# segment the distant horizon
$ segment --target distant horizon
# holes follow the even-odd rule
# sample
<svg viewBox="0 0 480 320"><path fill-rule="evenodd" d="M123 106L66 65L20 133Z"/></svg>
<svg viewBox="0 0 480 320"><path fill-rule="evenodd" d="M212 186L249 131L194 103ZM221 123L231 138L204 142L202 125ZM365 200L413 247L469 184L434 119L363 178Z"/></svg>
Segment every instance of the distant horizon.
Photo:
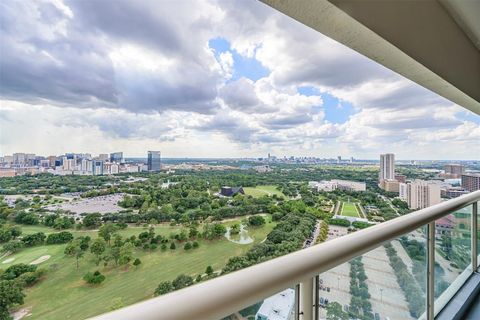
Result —
<svg viewBox="0 0 480 320"><path fill-rule="evenodd" d="M175 157L161 157L162 160L253 160L261 158L263 159L267 159L268 155L258 156L246 156L232 157L228 156L210 157L187 156ZM399 158L395 155L395 161L432 161L449 162L480 161L480 159L443 159ZM311 158L326 159L337 160L337 156L321 156L299 155L287 155L277 156L272 154L271 156L280 159L284 159L284 157L290 158L292 156L296 158ZM93 158L101 154L109 154L116 152L123 152L121 151L115 151L113 152L96 153L86 152L69 152L57 154L51 154L47 155L43 154L36 154L34 155L44 157L53 156L59 157L67 153L80 154L90 154ZM380 153L377 158L357 158L353 155L354 161L379 161L380 157ZM146 152L145 155L132 155L124 156L124 159L147 159ZM352 156L342 156L341 161L349 161ZM4 155L0 155L0 157L11 156L14 154L6 154ZM14 152L16 153L35 154L28 152Z"/></svg>

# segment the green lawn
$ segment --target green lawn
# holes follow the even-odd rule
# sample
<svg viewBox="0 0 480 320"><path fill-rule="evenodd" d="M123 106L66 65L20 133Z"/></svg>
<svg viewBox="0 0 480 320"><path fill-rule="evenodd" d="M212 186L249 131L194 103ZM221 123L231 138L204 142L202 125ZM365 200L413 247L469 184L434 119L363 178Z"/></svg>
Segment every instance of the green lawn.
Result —
<svg viewBox="0 0 480 320"><path fill-rule="evenodd" d="M245 187L243 188L245 192L246 195L250 195L254 197L261 197L267 195L271 195L269 196L276 194L277 196L286 198L286 196L273 185L262 185L264 186L250 187Z"/></svg>
<svg viewBox="0 0 480 320"><path fill-rule="evenodd" d="M0 264L0 268L6 269L10 265L21 262L28 263L44 255L51 255L51 258L38 266L48 270L46 278L42 281L26 291L25 303L21 308L29 308L32 315L27 319L83 319L109 311L113 305L120 301L124 306L152 297L153 292L159 282L166 280L173 280L177 275L184 273L193 276L204 272L207 266L211 265L214 270L220 270L230 257L243 254L253 245L264 240L275 224L271 222L260 228L249 228L249 233L254 239L254 243L245 245L236 244L223 238L219 240L212 241L200 240L200 248L189 251L183 250L183 244L177 245L177 250L163 252L159 249L151 253L140 250L135 250L134 257L140 258L142 263L138 269L131 267L127 270L123 267L95 267L93 254L88 253L80 262L80 269L76 270L75 259L66 257L63 252L66 245L56 245L28 248L16 254L0 259L0 263L12 257L16 259L9 264ZM97 287L87 286L81 278L88 271L98 270L106 275L106 281ZM167 235L179 228L162 225L156 228L157 233ZM41 231L47 233L53 230L49 228L35 226L23 228L25 233ZM123 235L139 234L143 229L130 227L122 231ZM75 236L87 234L96 237L96 231L76 231ZM227 224L235 223L231 221Z"/></svg>
<svg viewBox="0 0 480 320"><path fill-rule="evenodd" d="M341 210L341 215L353 217L360 217L355 204L353 203L347 202L343 202L342 211Z"/></svg>

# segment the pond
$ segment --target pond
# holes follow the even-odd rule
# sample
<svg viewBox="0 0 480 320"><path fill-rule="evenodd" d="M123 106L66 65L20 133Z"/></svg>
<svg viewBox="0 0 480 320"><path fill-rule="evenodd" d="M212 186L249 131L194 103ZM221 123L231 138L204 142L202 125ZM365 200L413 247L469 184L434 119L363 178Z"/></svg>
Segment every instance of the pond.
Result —
<svg viewBox="0 0 480 320"><path fill-rule="evenodd" d="M254 240L253 238L249 236L248 232L248 228L247 230L245 226L246 225L240 224L240 230L239 234L230 234L231 228L232 227L227 227L227 231L224 236L230 241L239 244L249 244L253 242Z"/></svg>

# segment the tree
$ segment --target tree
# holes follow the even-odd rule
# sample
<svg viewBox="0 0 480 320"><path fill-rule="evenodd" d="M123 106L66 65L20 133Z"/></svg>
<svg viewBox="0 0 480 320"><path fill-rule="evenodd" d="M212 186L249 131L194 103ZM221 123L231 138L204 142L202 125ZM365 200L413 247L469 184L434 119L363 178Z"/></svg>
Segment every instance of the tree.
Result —
<svg viewBox="0 0 480 320"><path fill-rule="evenodd" d="M194 249L197 249L199 247L199 243L196 241L194 241L192 245L193 250Z"/></svg>
<svg viewBox="0 0 480 320"><path fill-rule="evenodd" d="M234 235L235 234L239 234L240 232L240 224L236 223L237 224L233 224L230 229L230 234Z"/></svg>
<svg viewBox="0 0 480 320"><path fill-rule="evenodd" d="M186 242L188 243L185 243L184 248L184 250L188 250L187 251L191 249L192 249L192 244L190 242Z"/></svg>
<svg viewBox="0 0 480 320"><path fill-rule="evenodd" d="M36 271L37 267L36 265L28 265L21 263L20 264L16 264L11 266L7 268L3 274L2 273L1 279L8 280L12 280L17 278L21 275L25 273L32 272Z"/></svg>
<svg viewBox="0 0 480 320"><path fill-rule="evenodd" d="M174 290L174 288L172 284L172 282L168 281L163 281L165 282L161 282L155 290L154 295L156 296L165 294L170 292Z"/></svg>
<svg viewBox="0 0 480 320"><path fill-rule="evenodd" d="M102 237L110 246L110 242L112 235L116 233L118 229L117 226L109 222L107 222L107 223L101 226L98 233L100 237Z"/></svg>
<svg viewBox="0 0 480 320"><path fill-rule="evenodd" d="M172 242L170 246L170 247L171 250L175 250L176 248L176 246L174 242Z"/></svg>
<svg viewBox="0 0 480 320"><path fill-rule="evenodd" d="M119 264L128 266L128 265L133 258L133 244L129 242L125 242L127 243L124 243L120 250Z"/></svg>
<svg viewBox="0 0 480 320"><path fill-rule="evenodd" d="M252 216L248 218L248 221L249 225L257 227L257 226L261 226L265 224L265 220L262 216L256 215L257 216Z"/></svg>
<svg viewBox="0 0 480 320"><path fill-rule="evenodd" d="M133 263L134 266L137 267L141 264L141 260L138 258L136 258Z"/></svg>
<svg viewBox="0 0 480 320"><path fill-rule="evenodd" d="M84 217L83 221L83 225L87 228L96 228L100 226L101 226L102 221L101 220L101 214L99 213L91 213L93 214L88 214Z"/></svg>
<svg viewBox="0 0 480 320"><path fill-rule="evenodd" d="M175 290L180 290L178 289L184 288L193 284L193 278L190 276L183 274L177 276L177 278L171 282Z"/></svg>
<svg viewBox="0 0 480 320"><path fill-rule="evenodd" d="M120 252L121 248L117 246L113 246L110 251L110 255L115 262L115 265L118 265L121 254Z"/></svg>
<svg viewBox="0 0 480 320"><path fill-rule="evenodd" d="M102 275L98 270L93 273L89 272L84 275L83 280L90 284L98 284L102 283L105 279L105 277L106 276Z"/></svg>
<svg viewBox="0 0 480 320"><path fill-rule="evenodd" d="M37 233L31 234L23 236L22 239L26 247L29 247L43 244L45 240L46 237L44 233L43 232L39 232Z"/></svg>
<svg viewBox="0 0 480 320"><path fill-rule="evenodd" d="M205 273L209 276L210 276L212 275L214 271L212 267L213 266L208 265L210 266L207 266Z"/></svg>
<svg viewBox="0 0 480 320"><path fill-rule="evenodd" d="M76 261L76 267L78 270L79 266L79 259L83 257L84 253L84 249L83 251L80 246L80 242L77 238L75 240L67 244L67 245L64 252L65 254L71 257L75 257Z"/></svg>
<svg viewBox="0 0 480 320"><path fill-rule="evenodd" d="M77 238L79 242L80 248L83 251L87 251L89 247L89 245L91 238L88 236L82 236Z"/></svg>
<svg viewBox="0 0 480 320"><path fill-rule="evenodd" d="M98 266L100 262L101 258L101 255L105 252L106 248L106 243L104 239L99 237L94 240L91 246L90 250L97 258L96 265Z"/></svg>
<svg viewBox="0 0 480 320"><path fill-rule="evenodd" d="M63 232L49 234L46 241L47 244L60 244L67 243L73 240L73 234L67 231L61 231Z"/></svg>
<svg viewBox="0 0 480 320"><path fill-rule="evenodd" d="M23 304L23 299L25 295L22 291L22 286L15 281L3 280L0 283L0 319L10 319L9 309L12 305L17 304Z"/></svg>
<svg viewBox="0 0 480 320"><path fill-rule="evenodd" d="M5 252L9 252L13 253L18 252L22 247L23 249L24 245L23 241L19 240L13 240L6 243L4 244L2 248L2 251Z"/></svg>
<svg viewBox="0 0 480 320"><path fill-rule="evenodd" d="M341 305L337 302L331 302L327 305L326 309L327 313L327 320L347 320L349 319L349 315L345 312L342 309Z"/></svg>

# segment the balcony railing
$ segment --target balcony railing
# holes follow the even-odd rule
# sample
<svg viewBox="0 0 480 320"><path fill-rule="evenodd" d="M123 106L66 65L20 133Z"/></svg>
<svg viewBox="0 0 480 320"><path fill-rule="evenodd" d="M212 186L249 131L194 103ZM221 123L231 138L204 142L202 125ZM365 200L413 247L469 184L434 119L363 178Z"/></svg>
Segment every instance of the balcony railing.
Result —
<svg viewBox="0 0 480 320"><path fill-rule="evenodd" d="M469 275L476 271L478 266L477 251L477 226L478 204L480 200L480 191L471 193L359 231L283 256L177 291L98 316L94 319L103 320L141 319L145 320L172 319L220 319L258 302L287 288L296 288L295 319L319 319L321 312L318 299L319 287L318 275L385 244L399 237L413 232L423 237L426 245L426 270L425 307L418 317L430 320L434 318L457 291ZM463 273L457 276L448 288L439 289L435 287L435 256L436 220L462 209L468 217L468 221L462 220L463 226L470 224L468 231L470 235L467 242L470 249ZM382 295L384 289L379 288ZM418 232L419 228L424 231Z"/></svg>

